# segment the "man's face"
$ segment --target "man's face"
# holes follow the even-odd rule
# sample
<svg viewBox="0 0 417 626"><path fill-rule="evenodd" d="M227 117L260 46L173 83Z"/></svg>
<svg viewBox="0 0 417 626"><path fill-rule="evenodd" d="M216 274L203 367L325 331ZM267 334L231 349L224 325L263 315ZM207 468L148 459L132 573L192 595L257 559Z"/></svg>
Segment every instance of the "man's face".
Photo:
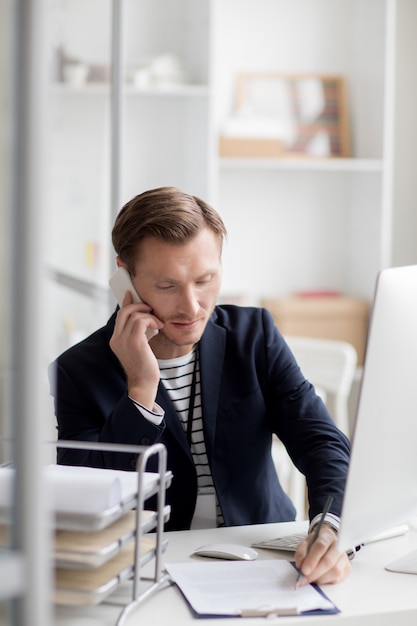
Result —
<svg viewBox="0 0 417 626"><path fill-rule="evenodd" d="M217 301L221 283L221 238L209 229L204 227L193 239L182 245L169 244L152 237L147 238L141 243L140 254L135 266L134 284L143 301L152 307L153 314L163 322L164 326L157 336L152 339L150 344L158 358L173 358L188 353L200 339Z"/></svg>

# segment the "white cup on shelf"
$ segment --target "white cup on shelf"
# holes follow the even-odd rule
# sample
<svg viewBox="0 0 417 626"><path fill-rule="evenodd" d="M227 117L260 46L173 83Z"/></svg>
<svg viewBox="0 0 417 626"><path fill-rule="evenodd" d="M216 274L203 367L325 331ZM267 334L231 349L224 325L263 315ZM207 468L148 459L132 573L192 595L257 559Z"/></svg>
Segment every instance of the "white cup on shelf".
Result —
<svg viewBox="0 0 417 626"><path fill-rule="evenodd" d="M65 83L69 85L78 87L82 86L86 84L89 72L89 66L84 63L79 62L75 63L66 63L63 67L63 79Z"/></svg>

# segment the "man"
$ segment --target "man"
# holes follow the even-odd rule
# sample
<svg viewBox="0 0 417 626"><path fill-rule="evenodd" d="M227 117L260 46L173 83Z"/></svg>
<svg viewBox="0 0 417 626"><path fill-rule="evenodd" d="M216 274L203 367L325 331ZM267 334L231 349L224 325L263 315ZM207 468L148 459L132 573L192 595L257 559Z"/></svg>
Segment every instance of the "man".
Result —
<svg viewBox="0 0 417 626"><path fill-rule="evenodd" d="M172 508L167 529L186 529L202 514L211 525L240 525L294 520L295 508L280 486L271 456L271 439L273 431L283 441L297 467L307 476L311 525L315 526L328 496L333 496L333 505L318 538L306 557L308 541L301 542L296 555L297 565L302 568L303 582L338 582L351 570L347 557L334 549L349 457L349 443L332 420L310 383L306 380L266 309L216 305L221 283L221 252L226 230L220 216L202 200L170 187L147 191L128 202L119 213L112 232L118 265L126 268L143 303L135 304L128 290L120 307L105 326L60 356L52 367L59 438L147 445L161 441L167 448L169 468L175 477L166 497ZM65 464L87 464L124 469L134 469L136 460L133 455L66 450L59 450L58 461ZM148 341L148 331L159 331Z"/></svg>

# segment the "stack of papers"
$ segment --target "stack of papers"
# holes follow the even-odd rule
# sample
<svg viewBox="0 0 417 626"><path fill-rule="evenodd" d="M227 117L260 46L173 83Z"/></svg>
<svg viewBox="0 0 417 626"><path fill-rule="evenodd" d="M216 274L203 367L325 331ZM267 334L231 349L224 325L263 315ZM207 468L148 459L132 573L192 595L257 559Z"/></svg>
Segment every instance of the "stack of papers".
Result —
<svg viewBox="0 0 417 626"><path fill-rule="evenodd" d="M295 589L297 571L291 563L285 560L259 560L257 561L233 561L166 564L166 569L189 603L194 612L200 616L254 616L311 614L320 613L335 613L340 612L316 585L308 585Z"/></svg>
<svg viewBox="0 0 417 626"><path fill-rule="evenodd" d="M138 474L134 472L78 466L70 466L50 464L45 469L45 487L48 495L50 508L54 511L63 514L67 513L98 514L129 500L137 495L138 485ZM11 506L13 501L13 485L15 471L13 467L1 467L0 472L0 508L6 508ZM143 483L146 494L155 489L158 483L159 474L144 472Z"/></svg>

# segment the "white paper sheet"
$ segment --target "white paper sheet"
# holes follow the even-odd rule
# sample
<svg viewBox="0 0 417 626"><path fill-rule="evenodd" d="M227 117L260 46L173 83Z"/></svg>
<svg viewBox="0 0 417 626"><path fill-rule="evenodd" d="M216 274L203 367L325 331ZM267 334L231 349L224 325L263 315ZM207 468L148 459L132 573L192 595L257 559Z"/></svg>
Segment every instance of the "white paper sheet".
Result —
<svg viewBox="0 0 417 626"><path fill-rule="evenodd" d="M295 568L287 560L260 560L251 562L241 561L223 561L165 564L166 568L196 613L200 615L229 615L238 616L249 610L271 612L296 609L299 613L314 610L337 611L334 605L313 586L309 585L295 589L297 574Z"/></svg>
<svg viewBox="0 0 417 626"><path fill-rule="evenodd" d="M138 481L137 473L133 472L77 466L68 466L51 464L45 468L45 487L48 491L49 504L52 510L61 513L100 513L127 500L137 493ZM13 501L14 468L5 467L0 469L0 507L9 507ZM158 480L158 474L145 472L143 479L145 494Z"/></svg>

